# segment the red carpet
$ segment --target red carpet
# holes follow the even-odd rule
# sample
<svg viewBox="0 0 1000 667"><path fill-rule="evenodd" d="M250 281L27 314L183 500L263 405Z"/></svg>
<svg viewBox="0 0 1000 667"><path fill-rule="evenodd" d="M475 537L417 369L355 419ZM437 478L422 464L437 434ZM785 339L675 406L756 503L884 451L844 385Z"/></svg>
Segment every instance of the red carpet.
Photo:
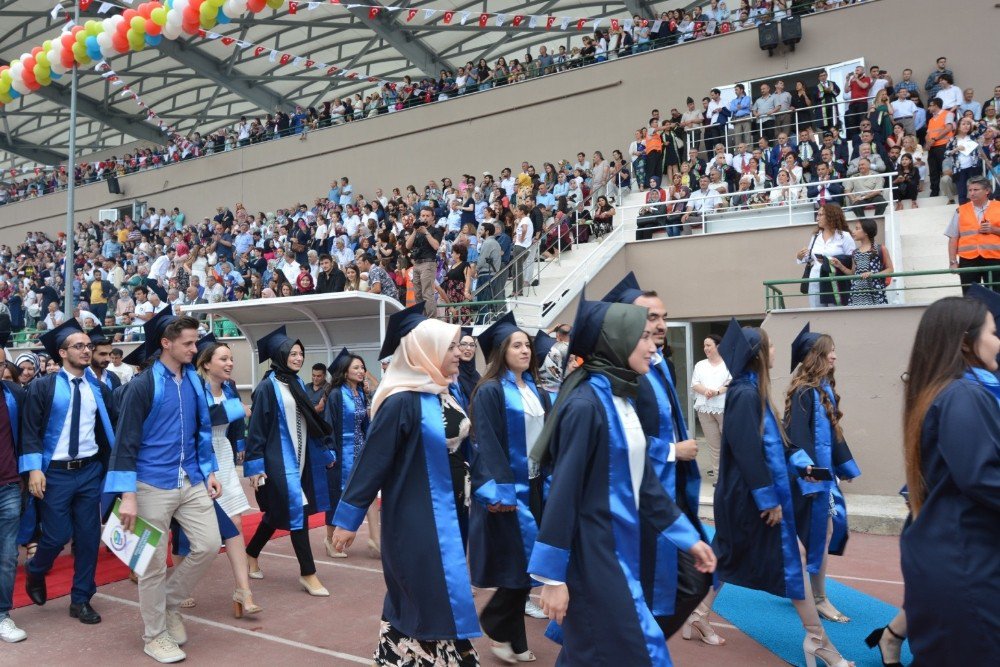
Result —
<svg viewBox="0 0 1000 667"><path fill-rule="evenodd" d="M67 552L57 558L52 569L46 577L47 595L49 600L69 595L72 586L73 570L73 556ZM99 554L95 579L97 587L129 578L129 570L126 565L107 550L103 544ZM24 567L18 566L14 590L13 603L15 609L33 604L25 592L24 583ZM261 512L243 514L242 521L244 537L247 542L256 530L263 516ZM311 516L309 520L310 529L324 526L324 513L318 513ZM279 530L274 533L273 539L288 536L288 531ZM168 553L168 566L170 562Z"/></svg>

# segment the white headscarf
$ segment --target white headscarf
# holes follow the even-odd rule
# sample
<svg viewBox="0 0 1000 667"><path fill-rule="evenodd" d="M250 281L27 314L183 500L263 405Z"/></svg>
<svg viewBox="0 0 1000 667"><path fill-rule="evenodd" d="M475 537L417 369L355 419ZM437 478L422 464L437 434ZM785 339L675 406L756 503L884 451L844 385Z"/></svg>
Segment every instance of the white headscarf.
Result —
<svg viewBox="0 0 1000 667"><path fill-rule="evenodd" d="M371 410L373 418L384 400L394 394L409 391L440 394L448 391L451 379L441 373L441 367L450 347L457 339L460 333L460 326L433 319L427 319L420 323L409 333L402 338L389 366L373 397Z"/></svg>

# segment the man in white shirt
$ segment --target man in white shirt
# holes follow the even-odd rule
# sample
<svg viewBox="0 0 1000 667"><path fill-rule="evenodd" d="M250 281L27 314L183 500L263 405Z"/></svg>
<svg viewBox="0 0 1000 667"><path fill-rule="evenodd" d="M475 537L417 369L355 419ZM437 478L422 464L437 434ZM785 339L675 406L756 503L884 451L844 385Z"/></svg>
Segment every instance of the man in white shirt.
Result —
<svg viewBox="0 0 1000 667"><path fill-rule="evenodd" d="M525 282L530 284L532 267L529 261L529 251L533 238L533 228L530 216L530 208L524 204L520 204L514 212L518 217L515 224L513 243L513 252L512 261L514 265L514 296L521 296Z"/></svg>
<svg viewBox="0 0 1000 667"><path fill-rule="evenodd" d="M899 88L897 91L897 99L892 105L894 122L899 123L904 127L905 134L910 135L915 134L914 117L917 107L915 103L910 99L909 91L905 88Z"/></svg>
<svg viewBox="0 0 1000 667"><path fill-rule="evenodd" d="M966 111L971 111L973 115L974 120L978 122L982 116L982 105L974 99L974 88L966 88L963 92L963 101L959 108L958 116L962 117Z"/></svg>
<svg viewBox="0 0 1000 667"><path fill-rule="evenodd" d="M123 363L123 351L119 348L114 348L111 353L111 362L108 368L109 371L114 373L120 378L122 385L128 382L135 376L135 369L130 365Z"/></svg>
<svg viewBox="0 0 1000 667"><path fill-rule="evenodd" d="M749 161L752 155L747 149L747 143L740 143L737 148L736 153L733 155L731 165L737 173L742 174L748 171L749 167Z"/></svg>
<svg viewBox="0 0 1000 667"><path fill-rule="evenodd" d="M577 154L577 163L573 165L573 169L581 169L584 173L588 172L591 168L591 164L587 161L585 157L585 153L581 152Z"/></svg>
<svg viewBox="0 0 1000 667"><path fill-rule="evenodd" d="M703 224L704 216L712 212L720 205L721 199L716 191L709 187L710 181L709 176L701 176L699 180L700 189L691 194L685 213L681 219L685 226L683 234L687 235L691 233L691 227ZM693 213L696 217L695 223L688 224Z"/></svg>
<svg viewBox="0 0 1000 667"><path fill-rule="evenodd" d="M58 303L53 301L48 304L48 313L44 319L44 323L47 330L51 330L62 324L65 318L62 312L58 308Z"/></svg>
<svg viewBox="0 0 1000 667"><path fill-rule="evenodd" d="M501 176L500 185L508 198L513 197L516 189L516 181L513 177L510 168L505 167L501 172Z"/></svg>
<svg viewBox="0 0 1000 667"><path fill-rule="evenodd" d="M783 80L778 80L775 84L775 90L774 94L775 102L775 108L776 130L779 134L783 132L787 134L791 134L792 124L792 101L791 94L785 90L785 86Z"/></svg>
<svg viewBox="0 0 1000 667"><path fill-rule="evenodd" d="M210 304L219 303L225 300L225 294L223 286L217 280L213 272L207 275L207 280L203 298ZM298 273L297 266L296 268L296 276ZM138 305L136 311L138 312ZM294 285L294 281L291 283Z"/></svg>
<svg viewBox="0 0 1000 667"><path fill-rule="evenodd" d="M721 91L714 87L710 92L706 113L708 117L709 126L705 131L705 140L706 148L711 147L712 142L721 141L724 135L723 129L719 124L719 111L727 106L721 100Z"/></svg>
<svg viewBox="0 0 1000 667"><path fill-rule="evenodd" d="M296 281L300 273L300 267L293 252L290 251L285 254L284 258L278 267L289 283L294 286L296 285Z"/></svg>
<svg viewBox="0 0 1000 667"><path fill-rule="evenodd" d="M952 76L946 72L937 77L940 87L936 96L942 101L942 108L953 113L955 113L962 102L962 94L958 87L954 86Z"/></svg>
<svg viewBox="0 0 1000 667"><path fill-rule="evenodd" d="M167 272L175 257L175 250L171 247L167 249L166 253L159 256L154 260L149 271L149 275L151 279L158 282L165 283L167 278Z"/></svg>
<svg viewBox="0 0 1000 667"><path fill-rule="evenodd" d="M152 317L154 310L153 306L147 298L148 290L145 286L139 286L134 291L135 308L134 310L135 318L140 325Z"/></svg>
<svg viewBox="0 0 1000 667"><path fill-rule="evenodd" d="M351 204L353 200L353 188L349 183L349 179L343 176L340 180L340 194L339 203L342 207Z"/></svg>

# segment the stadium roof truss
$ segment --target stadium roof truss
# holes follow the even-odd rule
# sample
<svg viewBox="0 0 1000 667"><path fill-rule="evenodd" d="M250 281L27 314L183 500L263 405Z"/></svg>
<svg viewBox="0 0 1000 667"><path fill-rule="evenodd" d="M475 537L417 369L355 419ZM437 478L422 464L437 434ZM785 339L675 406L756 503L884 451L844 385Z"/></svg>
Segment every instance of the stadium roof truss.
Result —
<svg viewBox="0 0 1000 667"><path fill-rule="evenodd" d="M372 91L376 83L329 76L326 72L273 61L267 56L270 49L332 65L369 77L398 81L406 74L418 80L484 58L492 65L498 57L518 58L544 44L551 47L580 45L581 30L512 28L511 19L515 14L601 18L646 15L691 3L677 0L606 2L595 0L546 0L522 3L505 0L418 0L407 5L407 9L448 9L472 14L465 26L457 18L448 26L438 19L428 26L420 16L412 24L406 21L407 11L384 11L372 20L366 8L322 3L310 12L302 1L295 16L285 6L213 28L217 34L264 47L269 51L255 57L253 49L197 37L162 41L158 46L107 60L116 73L163 121L183 133L205 132L232 125L240 115L257 115L300 104L308 108L337 97ZM68 76L0 108L0 170L32 168L64 162L68 151L69 99ZM92 68L81 68L78 101L77 144L81 156L136 141L163 143L165 136L134 101ZM0 64L5 64L59 33L66 17L51 18L52 3L35 0L0 0ZM98 15L99 2L93 2L80 20L99 20L111 14ZM507 24L498 28L492 15L507 13ZM487 27L478 26L478 13L491 13Z"/></svg>

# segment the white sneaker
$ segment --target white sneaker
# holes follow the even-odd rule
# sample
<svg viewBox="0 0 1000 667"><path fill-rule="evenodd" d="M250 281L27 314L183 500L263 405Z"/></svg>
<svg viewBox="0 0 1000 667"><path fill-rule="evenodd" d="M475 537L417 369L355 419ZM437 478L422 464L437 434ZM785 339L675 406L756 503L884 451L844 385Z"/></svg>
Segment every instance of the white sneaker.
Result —
<svg viewBox="0 0 1000 667"><path fill-rule="evenodd" d="M186 658L186 654L180 649L178 645L167 632L163 632L145 644L144 652L158 662L163 663L174 663L182 661Z"/></svg>
<svg viewBox="0 0 1000 667"><path fill-rule="evenodd" d="M172 640L180 647L187 642L187 634L183 622L183 618L180 613L173 611L166 611L166 624L167 632Z"/></svg>
<svg viewBox="0 0 1000 667"><path fill-rule="evenodd" d="M16 643L25 640L28 634L23 630L18 628L12 619L9 616L0 621L0 640L9 643Z"/></svg>
<svg viewBox="0 0 1000 667"><path fill-rule="evenodd" d="M548 617L539 606L529 599L525 605L525 615L538 619L547 619Z"/></svg>

